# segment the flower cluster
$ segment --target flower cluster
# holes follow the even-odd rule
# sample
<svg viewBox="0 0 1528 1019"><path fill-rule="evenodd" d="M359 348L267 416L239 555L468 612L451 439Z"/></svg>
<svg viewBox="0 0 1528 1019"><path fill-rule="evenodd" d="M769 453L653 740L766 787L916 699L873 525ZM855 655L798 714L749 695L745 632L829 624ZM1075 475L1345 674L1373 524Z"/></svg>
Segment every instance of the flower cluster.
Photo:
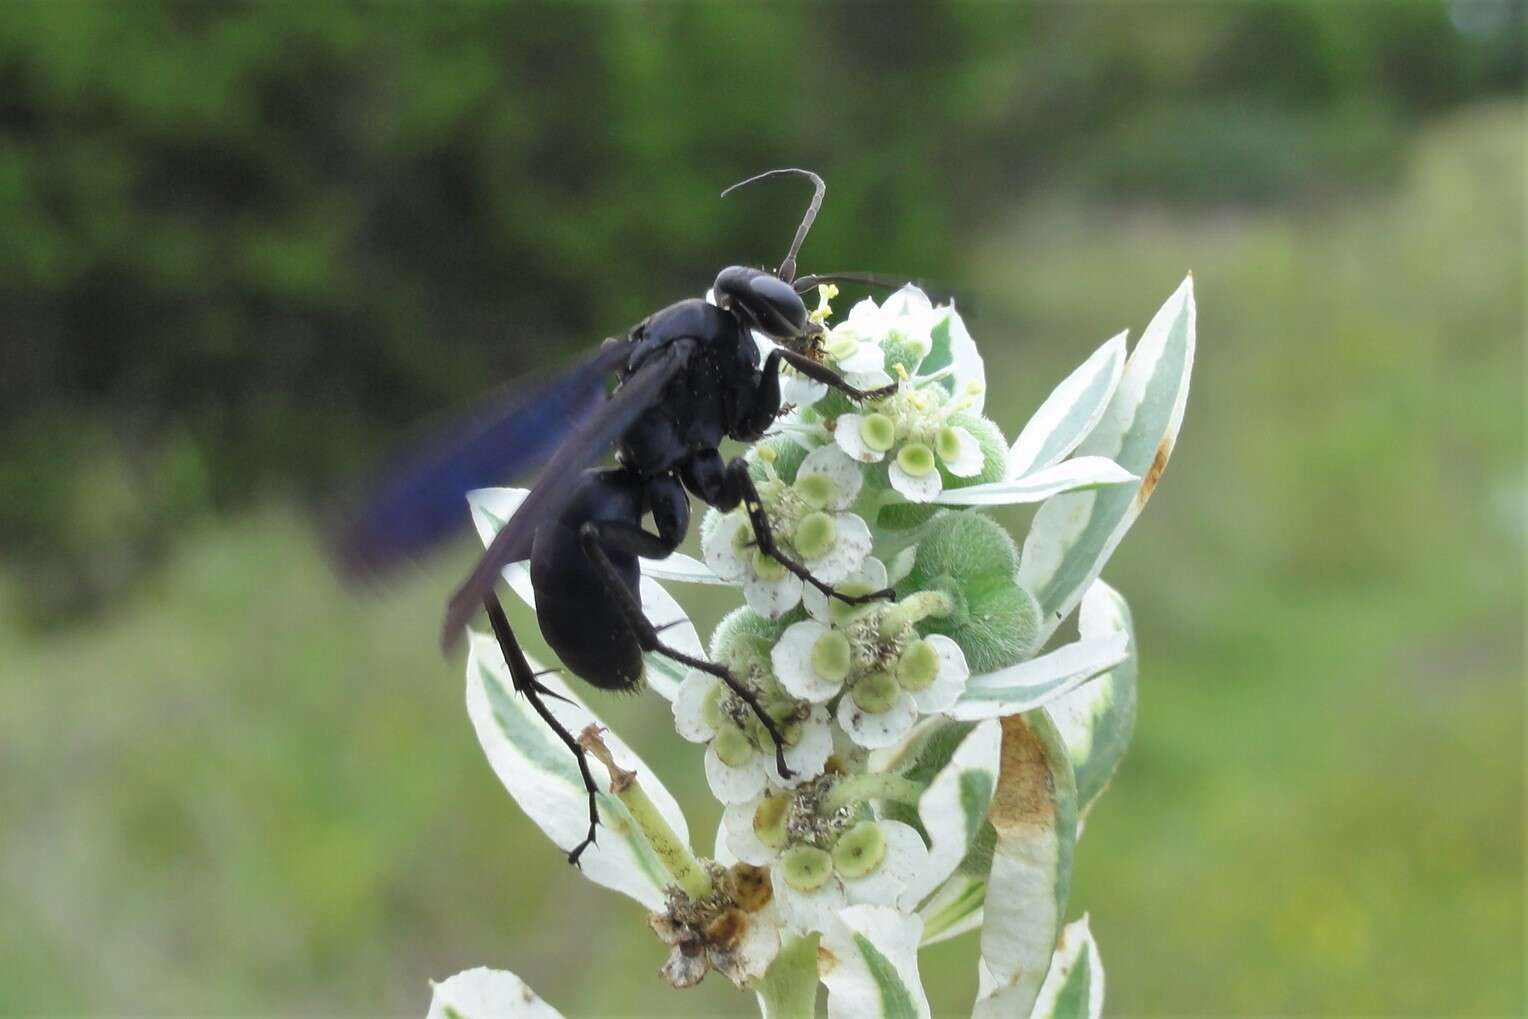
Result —
<svg viewBox="0 0 1528 1019"><path fill-rule="evenodd" d="M1061 383L1011 442L986 414L985 368L960 314L909 285L880 302L865 298L834 322L835 287L819 288L820 358L857 388L881 391L859 404L816 380L785 378L786 412L746 456L777 550L836 592L827 594L763 551L747 511L708 511L701 525L701 558L644 563L643 605L684 647L703 650L687 619L657 619L680 611L657 580L740 586L742 601L718 626L704 652L751 692L764 716L717 676L697 670L663 681L650 660L649 684L669 698L677 735L703 747L704 777L725 811L712 858L695 858L681 810L626 746L596 733L597 720L563 684L548 678L560 722L594 742L611 783L600 840L582 859L587 876L642 901L670 954L663 976L686 987L712 969L758 994L769 1015L810 1015L818 980L828 985L830 1015L884 1015L895 1002L929 1014L917 971L918 947L981 927L978 1015L1046 1015L1062 999L1098 1014L1103 975L1085 918L1067 926L1065 892L1080 822L1108 781L1128 742L1135 706L1135 649L1128 608L1098 574L1154 487L1181 422L1194 348L1193 290L1187 280L1153 320L1127 361L1124 334L1107 342ZM533 818L563 847L577 841L582 804L572 770L515 719L527 718L485 640L469 661L469 710L495 769ZM436 987L442 1008L501 986L524 989L512 975L473 970ZM1021 547L982 508L1016 502L1041 504ZM512 499L499 489L471 496L481 527L488 508ZM1075 615L1077 637L1046 649L1059 627Z"/></svg>

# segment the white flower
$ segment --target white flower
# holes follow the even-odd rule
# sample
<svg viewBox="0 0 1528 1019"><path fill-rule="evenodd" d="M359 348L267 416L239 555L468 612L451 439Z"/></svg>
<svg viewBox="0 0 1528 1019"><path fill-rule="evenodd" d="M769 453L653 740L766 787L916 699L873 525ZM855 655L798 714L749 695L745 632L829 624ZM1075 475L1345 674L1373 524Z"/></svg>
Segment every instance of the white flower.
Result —
<svg viewBox="0 0 1528 1019"><path fill-rule="evenodd" d="M829 596L814 587L808 587L803 592L802 603L812 617L822 622L842 626L873 609L873 604L852 604ZM836 591L851 596L873 593L886 589L889 585L888 570L880 560L872 556L866 558L858 569L834 585Z"/></svg>
<svg viewBox="0 0 1528 1019"><path fill-rule="evenodd" d="M893 745L907 733L920 715L943 712L953 706L963 692L970 673L962 651L952 639L938 634L907 641L892 667L853 677L846 693L839 700L836 717L841 728L859 747L877 749ZM789 688L792 681L782 674L779 679Z"/></svg>
<svg viewBox="0 0 1528 1019"><path fill-rule="evenodd" d="M791 787L820 775L833 748L830 717L826 709L779 698L762 698L772 718L776 719L785 738L784 759L793 776L787 780L779 774L773 744L751 709L715 676L693 669L679 688L672 706L677 733L689 741L707 744L704 765L709 787L722 803L740 803L759 796L770 786Z"/></svg>
<svg viewBox="0 0 1528 1019"><path fill-rule="evenodd" d="M827 849L808 844L787 845L770 867L775 899L784 923L797 932L823 931L845 906L865 904L892 906L909 912L917 904L903 901L905 892L927 861L927 850L919 833L907 824L883 819L860 821L840 834L836 843Z"/></svg>
<svg viewBox="0 0 1528 1019"><path fill-rule="evenodd" d="M813 576L827 584L835 584L857 571L870 551L872 540L870 529L862 518L846 511L858 496L863 479L857 466L835 446L815 448L801 463L794 483L788 485L773 475L773 468L765 461L770 492L765 508L782 554L796 558ZM778 618L801 602L804 583L801 578L759 550L747 514L739 508L722 519L709 533L702 544L706 563L719 577L743 583L745 599L754 611L765 618Z"/></svg>
<svg viewBox="0 0 1528 1019"><path fill-rule="evenodd" d="M971 477L980 474L984 461L980 445L969 429L948 423L948 416L968 406L964 399L949 398L937 384L913 388L906 387L860 412L844 413L836 419L833 429L834 442L850 457L864 463L876 463L891 457L888 473L891 486L910 502L930 502L938 496L943 486L940 464L956 477Z"/></svg>

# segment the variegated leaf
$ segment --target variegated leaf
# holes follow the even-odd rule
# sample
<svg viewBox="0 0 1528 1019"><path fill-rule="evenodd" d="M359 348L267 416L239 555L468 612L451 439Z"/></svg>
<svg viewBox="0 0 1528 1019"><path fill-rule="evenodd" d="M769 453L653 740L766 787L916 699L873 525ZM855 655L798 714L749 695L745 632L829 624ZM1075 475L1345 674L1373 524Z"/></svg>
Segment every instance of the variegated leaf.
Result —
<svg viewBox="0 0 1528 1019"><path fill-rule="evenodd" d="M1069 888L1077 822L1076 790L1072 770L1059 734L1042 711L1004 718L999 780L988 815L996 836L987 886L981 938L981 960L993 982L990 993L978 999L973 1019L992 1019L1029 1014L1038 995L1061 930Z"/></svg>
<svg viewBox="0 0 1528 1019"><path fill-rule="evenodd" d="M1085 913L1080 919L1066 926L1063 930L1049 969L1032 1013L1032 1019L1100 1019L1104 999L1104 972L1096 943L1089 928L1088 917Z"/></svg>
<svg viewBox="0 0 1528 1019"><path fill-rule="evenodd" d="M1089 434L1102 418L1122 375L1126 357L1126 332L1121 332L1105 343L1056 387L1024 427L1009 450L1008 477L1017 478L1061 462Z"/></svg>
<svg viewBox="0 0 1528 1019"><path fill-rule="evenodd" d="M558 846L567 852L585 836L588 820L586 792L575 757L533 710L525 698L514 692L508 668L494 638L473 632L470 636L466 690L468 713L493 770L524 812ZM666 869L622 803L608 793L609 777L604 767L591 757L588 764L600 790L597 799L601 823L596 844L587 848L579 861L584 877L625 894L654 910L664 907L664 888L672 882ZM621 768L637 772L649 797L682 842L689 839L685 818L674 798L630 748L608 730L602 738ZM589 724L602 724L556 675L544 675L539 679L551 692L568 700L546 698L546 706L570 733L577 735Z"/></svg>
<svg viewBox="0 0 1528 1019"><path fill-rule="evenodd" d="M1138 658L1130 612L1123 596L1099 579L1091 585L1080 606L1079 627L1083 639L1099 639L1123 632L1129 641L1127 656L1109 671L1050 702L1045 708L1063 737L1076 774L1080 815L1084 816L1108 784L1127 750L1136 719Z"/></svg>
<svg viewBox="0 0 1528 1019"><path fill-rule="evenodd" d="M541 998L522 980L511 972L480 967L461 972L439 983L432 982L432 998L426 1019L562 1019L562 1014Z"/></svg>
<svg viewBox="0 0 1528 1019"><path fill-rule="evenodd" d="M1009 505L1039 502L1061 493L1089 490L1137 481L1137 477L1105 457L1083 456L1038 470L1029 475L1008 480L964 487L943 489L932 502L943 505Z"/></svg>
<svg viewBox="0 0 1528 1019"><path fill-rule="evenodd" d="M889 907L861 905L840 910L837 920L824 935L818 953L820 978L828 989L828 1019L928 1019L931 1010L918 973L917 954L923 923L916 915L905 915Z"/></svg>
<svg viewBox="0 0 1528 1019"><path fill-rule="evenodd" d="M1001 726L995 719L977 724L957 746L947 763L942 766L919 799L917 815L930 841L928 860L922 872L909 887L908 901L920 903L948 879L972 849L987 822L986 817L996 783L1001 739Z"/></svg>
<svg viewBox="0 0 1528 1019"><path fill-rule="evenodd" d="M1114 631L1098 636L1084 638L1017 665L971 677L960 699L946 714L955 719L978 720L1022 713L1042 706L1078 687L1124 660L1129 651L1129 635L1123 631Z"/></svg>
<svg viewBox="0 0 1528 1019"><path fill-rule="evenodd" d="M1036 595L1042 610L1043 634L1048 635L1069 615L1140 512L1157 485L1174 446L1186 405L1195 346L1195 307L1190 276L1156 314L1127 363L1120 382L1100 422L1077 448L1078 454L1104 456L1142 479L1137 483L1054 496L1039 508L1024 546L1018 582Z"/></svg>

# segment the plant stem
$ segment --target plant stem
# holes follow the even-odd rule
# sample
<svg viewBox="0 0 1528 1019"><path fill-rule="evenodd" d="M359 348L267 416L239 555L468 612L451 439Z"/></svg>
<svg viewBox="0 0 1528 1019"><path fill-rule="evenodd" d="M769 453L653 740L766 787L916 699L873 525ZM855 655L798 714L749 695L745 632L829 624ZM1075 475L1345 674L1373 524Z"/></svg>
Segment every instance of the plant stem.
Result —
<svg viewBox="0 0 1528 1019"><path fill-rule="evenodd" d="M860 801L874 799L888 800L916 807L926 786L897 774L874 772L849 776L839 781L826 796L825 803L829 808L836 809Z"/></svg>
<svg viewBox="0 0 1528 1019"><path fill-rule="evenodd" d="M605 766L611 777L610 792L620 800L679 887L692 899L704 899L713 892L713 883L710 876L697 860L687 844L676 834L637 780L636 773L618 766L601 738L598 726L589 725L580 733L579 742Z"/></svg>

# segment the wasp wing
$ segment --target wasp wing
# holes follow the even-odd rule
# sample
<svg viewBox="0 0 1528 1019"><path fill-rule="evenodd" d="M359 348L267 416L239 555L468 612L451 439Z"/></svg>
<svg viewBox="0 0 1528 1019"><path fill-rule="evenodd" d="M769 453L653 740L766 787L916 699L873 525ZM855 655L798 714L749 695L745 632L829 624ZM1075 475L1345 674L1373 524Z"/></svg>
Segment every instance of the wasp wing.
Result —
<svg viewBox="0 0 1528 1019"><path fill-rule="evenodd" d="M449 649L497 581L503 566L529 557L537 526L559 515L576 488L583 470L597 462L659 397L667 384L685 367L697 345L694 339L678 339L653 352L597 410L582 420L544 467L537 483L485 551L470 575L450 600L442 628L442 645Z"/></svg>
<svg viewBox="0 0 1528 1019"><path fill-rule="evenodd" d="M625 343L608 344L560 377L528 394L516 386L442 432L392 468L345 515L334 546L340 571L350 577L378 575L428 550L466 521L462 503L466 492L534 469L554 453L563 438L604 400L607 378L630 356Z"/></svg>

